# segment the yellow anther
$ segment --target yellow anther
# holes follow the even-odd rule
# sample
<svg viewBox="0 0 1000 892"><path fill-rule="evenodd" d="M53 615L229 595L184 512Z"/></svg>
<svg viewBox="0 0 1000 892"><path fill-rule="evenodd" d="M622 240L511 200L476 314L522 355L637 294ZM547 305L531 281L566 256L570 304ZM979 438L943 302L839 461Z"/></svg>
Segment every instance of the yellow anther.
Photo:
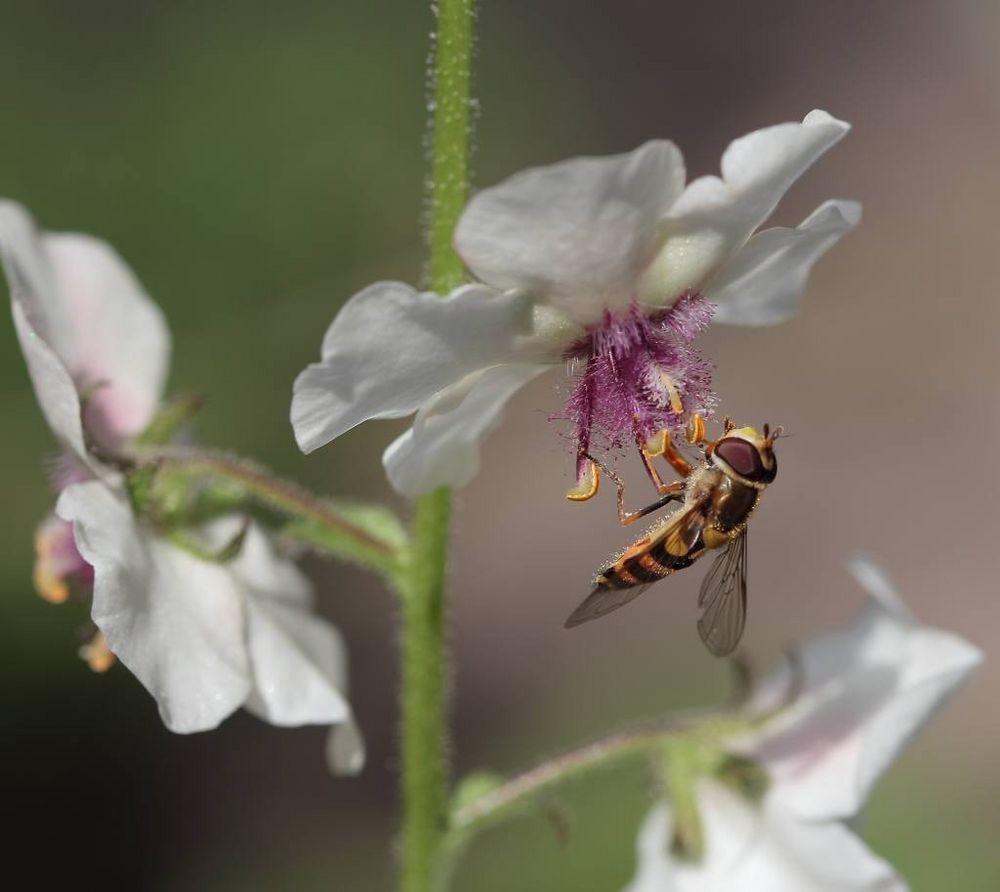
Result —
<svg viewBox="0 0 1000 892"><path fill-rule="evenodd" d="M65 580L51 573L41 559L34 568L33 581L37 594L46 601L55 604L65 603L69 597L69 588Z"/></svg>
<svg viewBox="0 0 1000 892"><path fill-rule="evenodd" d="M106 672L115 663L116 659L114 655L110 650L102 633L98 631L89 642L81 647L78 652L79 656L86 661L91 670L98 673Z"/></svg>
<svg viewBox="0 0 1000 892"><path fill-rule="evenodd" d="M694 445L703 442L705 438L705 426L704 421L700 414L696 413L691 416L687 427L686 438L688 443Z"/></svg>
<svg viewBox="0 0 1000 892"><path fill-rule="evenodd" d="M659 374L661 381L667 392L671 410L676 414L681 414L684 410L680 394L675 384L668 374L664 371L660 369Z"/></svg>
<svg viewBox="0 0 1000 892"><path fill-rule="evenodd" d="M37 593L46 601L57 604L64 603L69 598L69 587L65 579L56 572L54 551L56 546L55 538L50 525L44 523L36 532L34 542L36 557L33 573L33 582Z"/></svg>
<svg viewBox="0 0 1000 892"><path fill-rule="evenodd" d="M597 492L599 488L600 477L598 468L594 462L588 460L586 463L586 468L583 474L574 487L567 491L566 498L572 501L586 501L593 497Z"/></svg>

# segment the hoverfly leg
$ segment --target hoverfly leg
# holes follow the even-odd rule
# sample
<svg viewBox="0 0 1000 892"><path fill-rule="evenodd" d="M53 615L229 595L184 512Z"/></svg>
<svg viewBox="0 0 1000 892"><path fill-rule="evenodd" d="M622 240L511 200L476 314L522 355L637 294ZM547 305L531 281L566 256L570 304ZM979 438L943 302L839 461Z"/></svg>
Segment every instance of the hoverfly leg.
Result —
<svg viewBox="0 0 1000 892"><path fill-rule="evenodd" d="M586 458L590 461L615 483L617 490L617 504L619 520L622 525L626 526L645 516L658 510L672 501L682 500L685 484L680 481L670 484L661 484L659 490L661 497L654 503L636 511L626 512L624 505L624 482L617 473L587 453Z"/></svg>
<svg viewBox="0 0 1000 892"><path fill-rule="evenodd" d="M683 478L688 477L692 471L692 467L675 448L669 431L663 430L654 437L644 441L636 434L636 442L644 467L654 486L661 495L671 491L674 484L664 483L657 470L653 461L656 457L663 456L675 471Z"/></svg>

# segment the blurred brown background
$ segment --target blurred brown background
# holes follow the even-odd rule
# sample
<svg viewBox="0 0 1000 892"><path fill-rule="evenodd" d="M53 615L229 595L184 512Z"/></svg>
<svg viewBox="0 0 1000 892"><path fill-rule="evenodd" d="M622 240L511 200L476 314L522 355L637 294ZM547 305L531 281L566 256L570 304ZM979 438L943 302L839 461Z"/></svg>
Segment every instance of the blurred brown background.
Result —
<svg viewBox="0 0 1000 892"><path fill-rule="evenodd" d="M787 196L776 222L793 225L827 196L862 199L866 221L817 267L801 317L769 330L713 329L704 340L727 411L743 421L781 423L795 436L780 443L781 475L753 527L750 647L766 663L786 641L845 621L863 598L842 567L848 551L862 547L887 567L923 621L959 632L994 655L1000 648L994 446L1000 438L996 235L1000 5L922 0L685 4L680 2L486 2L480 16L476 181L486 185L524 166L578 154L623 151L654 135L675 138L693 175L714 172L730 138L823 107L856 129ZM286 418L291 383L343 299L373 279L419 277L425 62L432 18L420 4L372 0L269 3L3 2L0 38L0 192L25 202L48 228L85 230L114 242L167 312L176 338L172 389L209 395L199 429L208 443L242 451L327 492L389 499L378 456L399 425L367 425L307 460L296 453ZM396 671L393 603L374 580L347 568L313 565L326 612L344 631L352 651L353 699L369 743L370 762L360 780L334 781L321 764L322 730L278 731L239 715L213 734L176 738L160 727L152 702L124 670L94 677L74 656L83 610L44 604L31 593L31 529L51 503L41 463L53 445L37 413L11 327L0 328L0 493L0 636L7 799L22 836L52 853L27 865L40 888L60 880L119 889L387 889L393 872L386 850L395 828ZM458 499L452 579L455 770L513 770L628 720L725 695L726 670L702 651L693 628L698 574L666 583L615 617L568 634L560 626L604 556L624 543L609 493L582 507L563 502L571 460L547 414L559 404L553 375L520 394L485 451L484 472ZM992 661L935 720L878 788L864 826L866 838L921 890L1000 888L996 754L1000 745L1000 667ZM459 871L457 890L617 890L630 874L634 833L648 797L639 773L568 790L574 833L563 849L543 818L526 819L482 838Z"/></svg>

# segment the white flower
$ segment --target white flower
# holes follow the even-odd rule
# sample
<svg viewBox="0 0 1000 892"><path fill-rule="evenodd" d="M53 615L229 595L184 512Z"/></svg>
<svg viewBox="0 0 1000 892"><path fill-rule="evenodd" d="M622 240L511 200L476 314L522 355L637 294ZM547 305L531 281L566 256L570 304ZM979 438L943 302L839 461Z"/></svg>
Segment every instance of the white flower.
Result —
<svg viewBox="0 0 1000 892"><path fill-rule="evenodd" d="M0 253L10 286L13 318L41 409L69 457L59 477L58 521L47 520L39 529L37 577L55 600L65 591L64 578L87 571L87 583L93 585L93 619L110 649L155 697L167 728L184 733L212 728L241 706L275 725L326 724L337 726L329 748L336 769L357 772L363 760L363 747L344 693L347 684L345 651L337 631L313 614L311 585L292 563L278 555L260 529L250 525L238 557L224 564L203 560L169 542L134 515L120 473L99 457L118 452L147 426L159 406L168 369L170 337L162 315L124 262L105 244L88 236L40 234L24 209L11 202L0 202ZM206 548L224 545L240 531L241 519L229 516L197 532ZM63 540L71 522L75 530L75 547Z"/></svg>
<svg viewBox="0 0 1000 892"><path fill-rule="evenodd" d="M848 627L810 640L801 650L801 690L796 700L750 739L739 741L733 749L753 758L766 769L771 783L762 803L755 806L714 780L703 780L697 793L705 840L705 857L699 864L686 863L670 857L668 844L672 816L667 805L656 806L645 820L638 839L638 870L625 892L873 892L894 892L908 888L890 866L867 849L846 823L859 814L871 789L915 732L981 661L982 654L956 635L919 625L903 606L878 566L859 556L850 563L854 575L871 596L868 604ZM774 702L790 682L787 668L761 684L757 707Z"/></svg>
<svg viewBox="0 0 1000 892"><path fill-rule="evenodd" d="M710 369L690 344L714 312L717 321L748 325L772 324L791 317L797 309L810 268L820 256L860 219L860 207L854 202L826 201L795 229L775 228L752 234L769 217L786 189L821 155L847 132L849 126L818 110L801 122L765 128L733 142L722 157L722 177L702 177L687 184L681 153L671 141L652 141L623 156L575 159L522 172L474 196L457 226L454 246L481 284L463 287L443 299L398 283L376 283L349 300L325 334L321 362L309 366L296 380L291 417L300 448L310 452L368 419L416 416L413 426L386 450L383 462L396 489L412 496L442 485L464 486L478 470L480 438L499 423L505 403L520 386L550 368L575 359L586 367L565 409L582 453L596 432L612 446L668 428L679 429L693 412L711 411Z"/></svg>

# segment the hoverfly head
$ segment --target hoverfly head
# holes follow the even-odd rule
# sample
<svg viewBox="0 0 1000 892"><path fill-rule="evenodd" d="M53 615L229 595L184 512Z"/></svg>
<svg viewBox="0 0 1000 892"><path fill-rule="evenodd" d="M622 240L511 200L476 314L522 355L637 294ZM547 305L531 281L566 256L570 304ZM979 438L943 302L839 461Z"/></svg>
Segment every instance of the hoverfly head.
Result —
<svg viewBox="0 0 1000 892"><path fill-rule="evenodd" d="M769 425L765 425L762 434L752 427L733 428L725 433L715 444L710 456L712 462L721 468L724 472L756 485L767 485L776 478L777 465L773 447L774 440L781 434L781 427L775 428L772 433Z"/></svg>

